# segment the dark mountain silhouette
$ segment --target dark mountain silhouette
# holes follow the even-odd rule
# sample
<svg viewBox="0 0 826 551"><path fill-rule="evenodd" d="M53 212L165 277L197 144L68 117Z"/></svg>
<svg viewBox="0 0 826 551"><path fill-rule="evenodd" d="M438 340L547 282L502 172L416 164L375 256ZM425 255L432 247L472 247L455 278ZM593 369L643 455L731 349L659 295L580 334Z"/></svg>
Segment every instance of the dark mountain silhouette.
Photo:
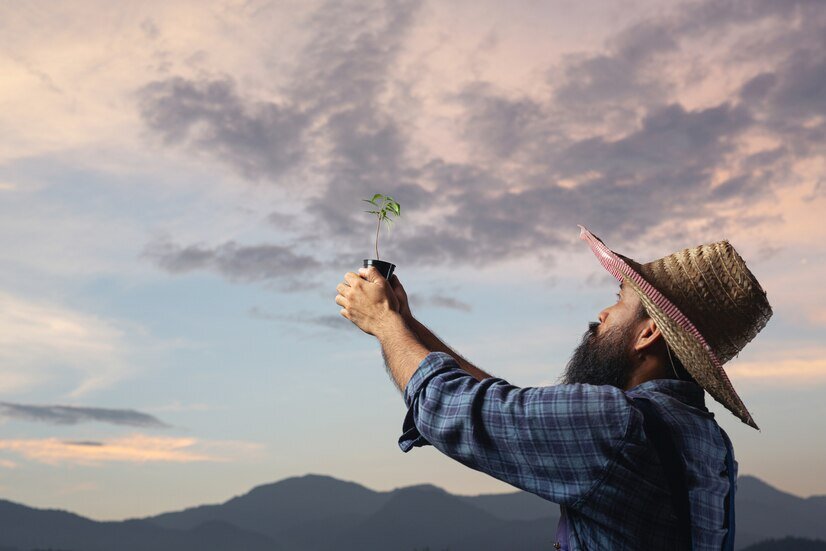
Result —
<svg viewBox="0 0 826 551"><path fill-rule="evenodd" d="M373 550L426 548L436 549L433 542L452 542L450 550L460 549L457 538L477 532L480 526L498 533L517 534L525 529L525 520L529 521L534 539L542 539L546 547L555 530L558 519L558 506L526 492L502 495L456 496L430 484L417 485L386 492L376 492L356 484L321 475L306 475L255 488L247 494L233 498L224 504L198 507L145 519L169 528L186 529L212 519L223 519L247 530L268 535L296 550L319 551L350 549Z"/></svg>
<svg viewBox="0 0 826 551"><path fill-rule="evenodd" d="M774 551L778 550L789 551L826 551L826 541L792 537L787 537L778 540L772 539L755 544L743 549L742 551Z"/></svg>
<svg viewBox="0 0 826 551"><path fill-rule="evenodd" d="M35 509L0 499L0 545L20 550L49 549L72 551L135 551L160 550L193 551L206 550L235 551L241 549L252 551L270 551L287 549L274 541L259 534L247 533L228 523L217 521L206 523L185 531L168 529L144 520L129 520L117 522L96 522L65 511Z"/></svg>
<svg viewBox="0 0 826 551"><path fill-rule="evenodd" d="M484 494L476 496L456 496L457 498L475 506L499 518L506 520L534 520L551 516L558 517L559 511L558 505L550 503L534 494L522 491L506 494Z"/></svg>
<svg viewBox="0 0 826 551"><path fill-rule="evenodd" d="M113 522L98 522L64 511L35 509L0 499L0 551L27 551L49 549L64 551L236 551L331 551L412 550L489 551L506 549L535 550L551 549L558 519L558 506L526 492L458 497L428 483L379 493L363 486L324 475L310 474L260 486L220 504L211 504L145 518ZM792 550L821 548L802 545L821 545L816 539L826 539L826 496L803 498L784 493L752 476L744 475L738 479L737 510L737 550L759 551L758 543L773 538L783 539L773 547Z"/></svg>
<svg viewBox="0 0 826 551"><path fill-rule="evenodd" d="M436 487L412 487L395 491L380 510L342 534L343 540L352 544L349 548L367 551L383 551L391 548L408 549L424 547L435 542L446 542L456 538L459 534L470 534L481 527L501 526L508 523ZM389 542L396 542L398 546L387 547ZM549 523L548 531L552 533ZM450 511L449 516L444 513Z"/></svg>
<svg viewBox="0 0 826 551"><path fill-rule="evenodd" d="M785 536L826 539L826 496L814 496L807 498L802 498L781 491L753 476L746 475L738 477L736 501L736 534L737 548L769 538L781 538Z"/></svg>
<svg viewBox="0 0 826 551"><path fill-rule="evenodd" d="M209 520L222 520L243 529L277 538L278 534L297 524L309 526L317 525L324 521L336 522L330 518L344 514L348 517L365 518L380 509L388 497L387 493L376 492L358 484L322 475L306 475L256 487L249 492L218 505L207 505L152 517L145 519L163 527L179 529L190 529Z"/></svg>

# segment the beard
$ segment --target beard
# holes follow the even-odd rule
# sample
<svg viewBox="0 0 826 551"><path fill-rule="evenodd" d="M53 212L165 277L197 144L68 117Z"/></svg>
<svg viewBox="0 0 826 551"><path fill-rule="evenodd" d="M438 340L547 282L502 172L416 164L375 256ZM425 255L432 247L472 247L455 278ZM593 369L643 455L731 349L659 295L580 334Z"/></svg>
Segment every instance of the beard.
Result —
<svg viewBox="0 0 826 551"><path fill-rule="evenodd" d="M631 346L632 324L619 328L612 328L598 336L596 331L600 324L596 322L591 322L580 343L575 350L564 371L562 384L581 383L595 385L611 385L624 390L631 377L633 366L628 356L628 352Z"/></svg>

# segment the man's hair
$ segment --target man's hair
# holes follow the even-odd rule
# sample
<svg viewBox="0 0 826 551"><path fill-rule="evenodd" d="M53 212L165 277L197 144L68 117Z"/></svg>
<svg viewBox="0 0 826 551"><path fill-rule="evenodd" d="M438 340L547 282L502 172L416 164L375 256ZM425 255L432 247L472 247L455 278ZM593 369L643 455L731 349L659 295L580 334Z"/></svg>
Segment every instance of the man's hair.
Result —
<svg viewBox="0 0 826 551"><path fill-rule="evenodd" d="M670 353L670 359L673 364L673 369L671 369L671 364L666 364L666 372L669 378L695 382L694 378L688 372L676 354L671 351L666 351L666 358L668 359ZM650 317L641 300L639 301L636 315L633 321L638 322L650 318ZM663 337L666 347L669 346Z"/></svg>

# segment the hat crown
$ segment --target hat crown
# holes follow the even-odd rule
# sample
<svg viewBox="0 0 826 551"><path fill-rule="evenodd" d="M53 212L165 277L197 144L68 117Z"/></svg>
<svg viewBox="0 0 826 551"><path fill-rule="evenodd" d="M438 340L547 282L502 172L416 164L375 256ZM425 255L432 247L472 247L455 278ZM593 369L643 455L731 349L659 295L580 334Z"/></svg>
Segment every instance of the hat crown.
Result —
<svg viewBox="0 0 826 551"><path fill-rule="evenodd" d="M765 326L773 313L765 291L734 247L726 239L718 242L691 247L644 264L637 266L640 274L672 302L696 327L722 363L727 362L738 354Z"/></svg>

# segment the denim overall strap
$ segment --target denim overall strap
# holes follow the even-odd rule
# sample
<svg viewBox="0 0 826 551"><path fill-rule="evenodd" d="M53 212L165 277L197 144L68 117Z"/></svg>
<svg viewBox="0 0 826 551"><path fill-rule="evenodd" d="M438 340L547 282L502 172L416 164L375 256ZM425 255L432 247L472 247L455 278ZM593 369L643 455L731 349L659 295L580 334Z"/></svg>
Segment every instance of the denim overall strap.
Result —
<svg viewBox="0 0 826 551"><path fill-rule="evenodd" d="M569 530L566 506L560 505L560 509L561 513L557 529L556 538L554 545L554 549L566 551L570 550L569 543Z"/></svg>
<svg viewBox="0 0 826 551"><path fill-rule="evenodd" d="M692 549L690 510L690 502L685 477L685 463L675 444L668 426L662 419L648 398L632 398L644 415L644 428L646 435L651 441L662 465L665 478L670 487L672 506L677 518L678 524L677 528L681 541L688 542L688 549Z"/></svg>
<svg viewBox="0 0 826 551"><path fill-rule="evenodd" d="M726 462L726 467L730 485L725 505L725 519L724 524L728 529L726 537L723 546L723 551L733 551L734 547L735 529L735 488L734 467L733 452L732 445L728 436L722 428L719 428L727 449Z"/></svg>

